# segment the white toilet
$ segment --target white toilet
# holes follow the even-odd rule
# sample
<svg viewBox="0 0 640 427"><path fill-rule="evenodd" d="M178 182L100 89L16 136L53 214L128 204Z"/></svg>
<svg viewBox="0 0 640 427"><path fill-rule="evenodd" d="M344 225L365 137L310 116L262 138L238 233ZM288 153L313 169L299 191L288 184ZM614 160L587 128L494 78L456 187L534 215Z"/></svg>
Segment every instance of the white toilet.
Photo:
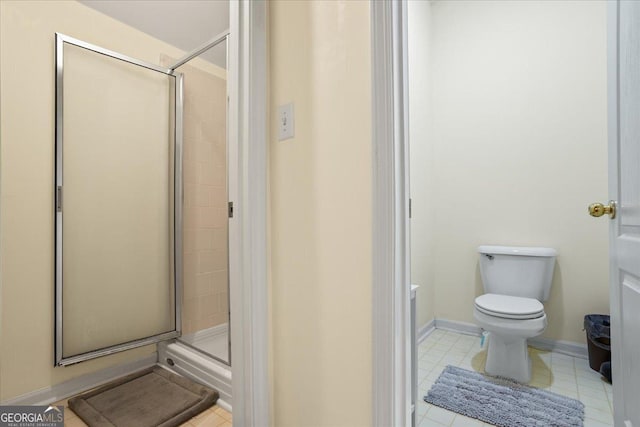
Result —
<svg viewBox="0 0 640 427"><path fill-rule="evenodd" d="M531 362L528 356L527 339L541 334L547 326L547 319L542 302L548 300L557 253L555 249L534 247L480 246L478 250L480 257L480 270L485 294L475 298L474 316L479 326L490 333L485 372L491 375L510 378L523 383L529 382L531 378Z"/></svg>

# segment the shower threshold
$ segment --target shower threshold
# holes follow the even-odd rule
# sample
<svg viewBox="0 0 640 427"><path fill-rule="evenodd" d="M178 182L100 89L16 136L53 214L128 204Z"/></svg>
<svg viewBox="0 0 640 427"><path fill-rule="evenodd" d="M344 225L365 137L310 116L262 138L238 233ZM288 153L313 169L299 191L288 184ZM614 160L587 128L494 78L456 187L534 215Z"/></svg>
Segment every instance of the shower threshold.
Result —
<svg viewBox="0 0 640 427"><path fill-rule="evenodd" d="M217 404L223 409L232 412L231 400L232 396L232 380L231 367L212 358L179 341L166 341L158 344L158 354L159 358L158 363L165 368L178 374L189 378L195 381L208 386L218 391L220 395Z"/></svg>

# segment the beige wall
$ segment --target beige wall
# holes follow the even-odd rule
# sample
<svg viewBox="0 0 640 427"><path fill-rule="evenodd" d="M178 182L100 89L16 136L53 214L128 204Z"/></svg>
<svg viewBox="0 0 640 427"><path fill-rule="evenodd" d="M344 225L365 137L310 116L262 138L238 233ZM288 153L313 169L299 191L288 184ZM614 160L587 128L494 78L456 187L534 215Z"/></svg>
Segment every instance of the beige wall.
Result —
<svg viewBox="0 0 640 427"><path fill-rule="evenodd" d="M153 353L156 346L149 346L65 368L53 368L53 236L54 100L54 32L60 32L153 63L158 63L160 52L179 57L183 52L73 1L0 1L0 109L2 113L0 120L0 218L1 284L0 401L61 382L85 373L135 359Z"/></svg>
<svg viewBox="0 0 640 427"><path fill-rule="evenodd" d="M447 1L431 3L430 66L431 125L424 143L432 144L434 163L428 178L433 182L430 198L433 207L430 219L435 231L430 242L433 253L433 281L436 318L473 322L473 299L482 292L476 247L481 244L548 246L556 248L559 254L550 298L545 304L550 323L544 336L555 339L583 342L582 320L584 313L608 313L608 222L588 217L585 206L593 201L606 199L607 191L605 2L547 1L517 2L489 1ZM413 190L423 183L411 182Z"/></svg>
<svg viewBox="0 0 640 427"><path fill-rule="evenodd" d="M269 7L270 106L272 127L270 140L271 294L272 320L273 408L274 426L369 426L371 422L371 252L371 109L370 14L368 2L336 1L295 2L275 1ZM290 102L295 104L295 139L277 141L275 112L278 106Z"/></svg>

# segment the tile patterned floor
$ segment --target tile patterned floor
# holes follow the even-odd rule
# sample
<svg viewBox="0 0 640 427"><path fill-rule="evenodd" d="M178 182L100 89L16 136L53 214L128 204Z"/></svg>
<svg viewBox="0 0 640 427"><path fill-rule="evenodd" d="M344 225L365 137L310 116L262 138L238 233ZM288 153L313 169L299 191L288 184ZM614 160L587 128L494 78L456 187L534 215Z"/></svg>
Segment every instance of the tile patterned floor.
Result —
<svg viewBox="0 0 640 427"><path fill-rule="evenodd" d="M441 330L435 330L418 346L418 397L416 423L418 427L444 426L461 427L491 426L484 423L426 403L423 398L446 366L451 365L483 373L486 359L486 344L484 349L480 348L480 341L479 337ZM530 356L532 360L532 380L530 385L580 400L585 406L585 427L613 427L612 408L612 390L611 385L602 380L599 374L589 368L587 360L552 352L538 350L530 348Z"/></svg>
<svg viewBox="0 0 640 427"><path fill-rule="evenodd" d="M232 414L218 406L216 405L201 413L187 422L182 424L181 427L232 427ZM60 401L53 404L65 406L65 427L88 427L72 410L68 408L67 399Z"/></svg>

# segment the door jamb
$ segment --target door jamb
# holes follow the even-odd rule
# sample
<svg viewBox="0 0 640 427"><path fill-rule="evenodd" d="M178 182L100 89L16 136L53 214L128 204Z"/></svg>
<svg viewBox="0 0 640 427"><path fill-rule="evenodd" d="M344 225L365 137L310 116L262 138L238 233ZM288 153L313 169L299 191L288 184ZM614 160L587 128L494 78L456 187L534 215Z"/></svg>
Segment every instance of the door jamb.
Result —
<svg viewBox="0 0 640 427"><path fill-rule="evenodd" d="M410 301L409 226L408 215L409 205L407 87L406 47L407 33L406 2L384 2L372 1L371 6L372 67L372 140L374 157L372 174L373 188L373 256L372 323L373 331L372 414L373 426L411 426Z"/></svg>
<svg viewBox="0 0 640 427"><path fill-rule="evenodd" d="M229 73L229 140L237 144L237 153L230 152L229 162L233 162L237 167L237 174L229 182L230 200L234 200L234 221L230 221L230 234L235 233L236 238L230 238L230 273L234 279L230 288L230 324L232 372L232 401L234 424L240 427L249 426L270 426L269 404L268 344L267 241L267 164L268 160L266 123L267 101L267 67L266 54L267 2L239 0L230 2L229 69L236 71Z"/></svg>

